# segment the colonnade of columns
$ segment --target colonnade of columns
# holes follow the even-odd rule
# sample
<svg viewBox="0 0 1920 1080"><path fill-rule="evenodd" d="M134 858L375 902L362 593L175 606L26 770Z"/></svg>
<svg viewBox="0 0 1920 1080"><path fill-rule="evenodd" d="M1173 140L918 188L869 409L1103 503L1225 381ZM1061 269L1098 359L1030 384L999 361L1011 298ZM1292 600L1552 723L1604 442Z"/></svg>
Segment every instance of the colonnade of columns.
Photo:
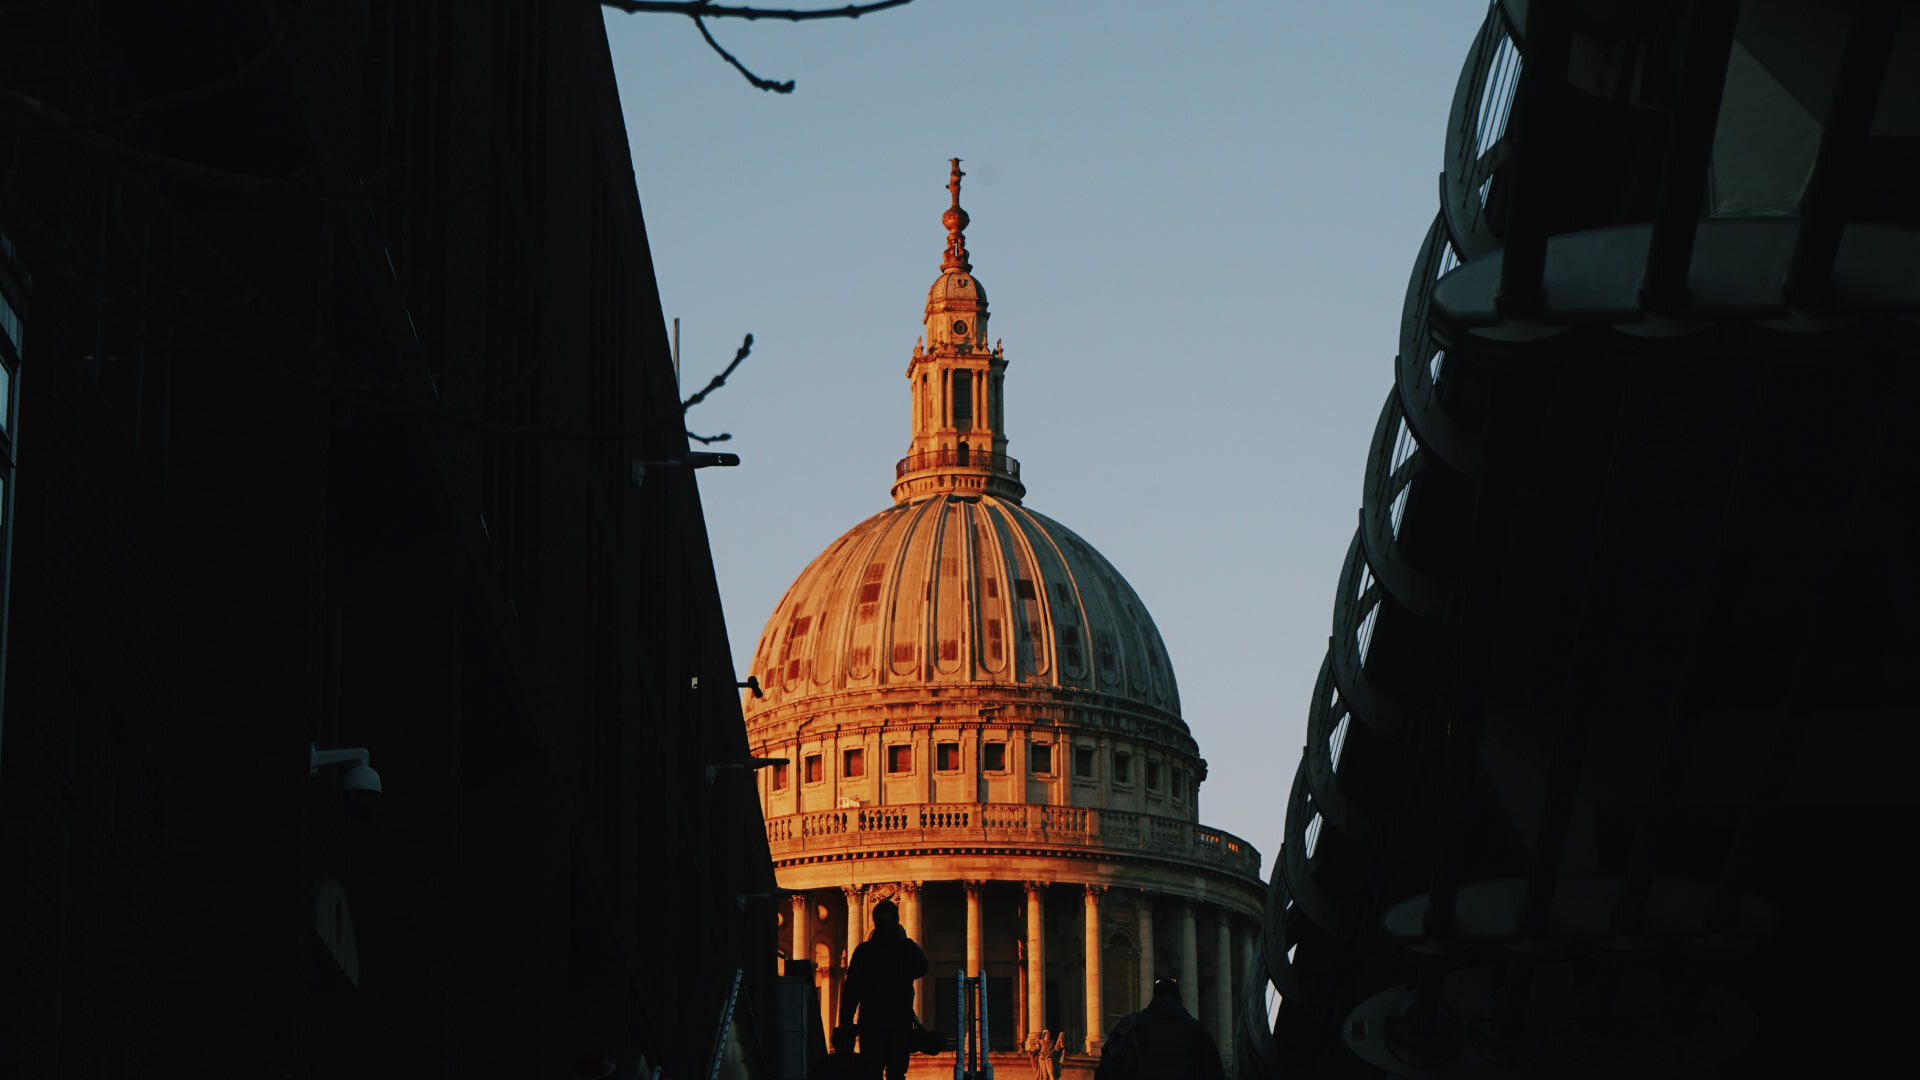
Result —
<svg viewBox="0 0 1920 1080"><path fill-rule="evenodd" d="M1215 1033L1223 1056L1231 1053L1235 1014L1233 1000L1251 960L1254 931L1252 921L1216 908L1210 918L1213 930L1208 971L1201 971L1199 902L1165 893L1082 883L1084 1041L1074 1049L1097 1055L1108 1023L1104 964L1107 959L1105 904L1110 897L1132 896L1133 934L1138 959L1136 1009L1147 1006L1157 974L1178 976L1183 1007ZM1047 1029L1047 895L1052 883L1032 880L1024 882L1024 939L1015 942L1016 999L1011 1004L1015 1030L1024 1046L1033 1046ZM846 947L829 951L833 969L820 972L823 1019L830 1026L837 1021L838 992L852 948L867 937L869 910L883 887L898 906L903 930L924 947L928 945L922 902L925 882L909 881L886 886L848 885L841 888L846 905ZM964 895L965 969L971 975L987 970L989 962L983 892L988 882L970 879L959 883ZM812 960L816 897L806 892L792 893L792 956ZM1156 957L1155 902L1173 909L1175 957ZM943 975L935 969L915 985L915 1011L932 1026L933 980ZM1202 982L1211 983L1210 1016L1201 1015ZM1125 952L1111 959L1132 960Z"/></svg>

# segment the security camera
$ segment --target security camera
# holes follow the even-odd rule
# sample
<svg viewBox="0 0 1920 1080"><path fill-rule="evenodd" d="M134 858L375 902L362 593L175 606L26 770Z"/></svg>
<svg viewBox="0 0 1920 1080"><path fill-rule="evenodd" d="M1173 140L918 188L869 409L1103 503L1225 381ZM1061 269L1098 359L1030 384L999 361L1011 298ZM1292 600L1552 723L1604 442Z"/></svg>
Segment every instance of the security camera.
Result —
<svg viewBox="0 0 1920 1080"><path fill-rule="evenodd" d="M381 783L378 773L369 766L361 762L348 771L343 780L343 788L348 791L362 791L375 796L381 793Z"/></svg>
<svg viewBox="0 0 1920 1080"><path fill-rule="evenodd" d="M358 820L365 821L373 818L380 806L381 784L378 773L366 764L359 764L348 770L343 780L343 794L349 816Z"/></svg>
<svg viewBox="0 0 1920 1080"><path fill-rule="evenodd" d="M321 767L346 764L352 764L343 779L342 785L349 813L353 816L363 819L371 815L379 803L382 787L379 775L370 765L370 754L365 748L327 750L322 751L313 743L310 758L310 776L315 776Z"/></svg>

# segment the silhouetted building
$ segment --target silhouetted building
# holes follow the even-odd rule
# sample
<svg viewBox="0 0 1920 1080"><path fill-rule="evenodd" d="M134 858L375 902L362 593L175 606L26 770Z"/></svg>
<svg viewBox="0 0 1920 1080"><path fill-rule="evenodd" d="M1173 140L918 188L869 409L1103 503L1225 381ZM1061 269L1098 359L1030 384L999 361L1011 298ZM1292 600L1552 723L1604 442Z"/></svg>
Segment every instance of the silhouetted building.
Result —
<svg viewBox="0 0 1920 1080"><path fill-rule="evenodd" d="M1306 760L1296 775L1240 1039L1242 1075L1850 1075L1899 1058L1913 1005L1914 939L1897 921L1916 814L1916 546L1904 516L1917 488L1902 436L1920 379L1920 13L1913 4L1710 0L1633 3L1494 2L1462 72L1447 133L1440 211L1413 265L1394 376L1369 457L1360 524L1335 596L1332 642L1310 705Z"/></svg>
<svg viewBox="0 0 1920 1080"><path fill-rule="evenodd" d="M636 488L632 461L679 462L687 447L600 9L591 3L229 1L178 7L90 0L0 12L0 295L6 562L4 726L0 734L0 1075L545 1076L632 1074L641 1058L675 1076L708 1075L716 1052L760 1075L757 1035L771 1012L774 892L697 489L686 467L653 465ZM311 748L366 748L385 789L369 819L355 813L366 772L309 767Z"/></svg>

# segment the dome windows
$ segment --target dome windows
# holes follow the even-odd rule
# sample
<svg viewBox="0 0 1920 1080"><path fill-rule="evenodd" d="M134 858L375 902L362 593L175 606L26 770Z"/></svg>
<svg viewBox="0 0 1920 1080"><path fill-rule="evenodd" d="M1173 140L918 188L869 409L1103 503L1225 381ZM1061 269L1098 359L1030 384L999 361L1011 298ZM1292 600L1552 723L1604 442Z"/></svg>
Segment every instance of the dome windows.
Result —
<svg viewBox="0 0 1920 1080"><path fill-rule="evenodd" d="M982 766L984 771L992 773L1004 773L1008 770L1006 754L1007 746L1005 742L999 741L991 741L983 744L982 749Z"/></svg>
<svg viewBox="0 0 1920 1080"><path fill-rule="evenodd" d="M1054 770L1053 757L1053 746L1049 743L1034 743L1029 746L1029 772L1036 776L1051 776Z"/></svg>
<svg viewBox="0 0 1920 1080"><path fill-rule="evenodd" d="M1075 675L1083 674L1084 663L1078 627L1068 623L1062 623L1057 626L1057 640L1063 667L1069 672Z"/></svg>

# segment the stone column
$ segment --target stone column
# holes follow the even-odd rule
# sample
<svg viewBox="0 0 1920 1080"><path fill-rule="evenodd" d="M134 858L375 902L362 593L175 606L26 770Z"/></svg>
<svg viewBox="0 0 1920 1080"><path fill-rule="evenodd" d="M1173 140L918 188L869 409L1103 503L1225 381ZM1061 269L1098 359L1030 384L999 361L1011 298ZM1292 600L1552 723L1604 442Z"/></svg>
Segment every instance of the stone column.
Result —
<svg viewBox="0 0 1920 1080"><path fill-rule="evenodd" d="M1028 968L1027 993L1027 1034L1029 1048L1035 1045L1045 1025L1044 883L1030 881L1025 884L1027 901L1027 946Z"/></svg>
<svg viewBox="0 0 1920 1080"><path fill-rule="evenodd" d="M1195 904L1189 900L1182 900L1180 906L1180 962L1179 973L1181 1003L1189 1014L1200 1020L1198 1003L1197 930Z"/></svg>
<svg viewBox="0 0 1920 1080"><path fill-rule="evenodd" d="M902 881L900 887L898 897L902 926L908 937L924 949L922 915L920 900L920 882ZM929 1000L927 981L930 974L914 981L914 1006L916 1015L920 1015L923 1001Z"/></svg>
<svg viewBox="0 0 1920 1080"><path fill-rule="evenodd" d="M1135 1008L1144 1009L1151 1003L1153 983L1156 979L1153 910L1154 894L1143 889L1138 908L1137 928L1139 936L1140 964L1138 974L1138 998Z"/></svg>
<svg viewBox="0 0 1920 1080"><path fill-rule="evenodd" d="M982 903L983 881L965 881L964 885L966 900L966 975L971 978L981 974L984 962L984 941Z"/></svg>
<svg viewBox="0 0 1920 1080"><path fill-rule="evenodd" d="M789 963L796 961L812 962L812 936L810 930L810 897L804 892L796 892L789 896L791 906Z"/></svg>
<svg viewBox="0 0 1920 1080"><path fill-rule="evenodd" d="M1231 917L1229 912L1223 909L1218 912L1216 932L1216 951L1214 981L1216 1024L1215 1038L1224 1063L1228 1061L1234 1044L1232 1001L1233 982L1232 978L1233 954Z"/></svg>
<svg viewBox="0 0 1920 1080"><path fill-rule="evenodd" d="M839 1002L844 996L846 976L855 950L864 938L865 896L865 885L843 886L847 906L848 918L843 966L837 981L839 989L836 995L836 1010ZM834 1017L837 1023L838 1017L837 1011Z"/></svg>
<svg viewBox="0 0 1920 1080"><path fill-rule="evenodd" d="M1085 940L1085 963L1084 968L1086 1025L1085 1054L1098 1056L1104 1035L1104 1010L1103 999L1101 895L1106 890L1106 886L1090 884L1085 887L1084 934Z"/></svg>
<svg viewBox="0 0 1920 1080"><path fill-rule="evenodd" d="M1027 1022L1026 996L1028 988L1028 962L1023 941L1016 941L1016 965L1013 995L1013 1033L1017 1039L1024 1039L1025 1033L1029 1030Z"/></svg>
<svg viewBox="0 0 1920 1080"><path fill-rule="evenodd" d="M853 951L865 938L865 885L850 885L842 887L846 898L848 915L846 952L849 962Z"/></svg>

